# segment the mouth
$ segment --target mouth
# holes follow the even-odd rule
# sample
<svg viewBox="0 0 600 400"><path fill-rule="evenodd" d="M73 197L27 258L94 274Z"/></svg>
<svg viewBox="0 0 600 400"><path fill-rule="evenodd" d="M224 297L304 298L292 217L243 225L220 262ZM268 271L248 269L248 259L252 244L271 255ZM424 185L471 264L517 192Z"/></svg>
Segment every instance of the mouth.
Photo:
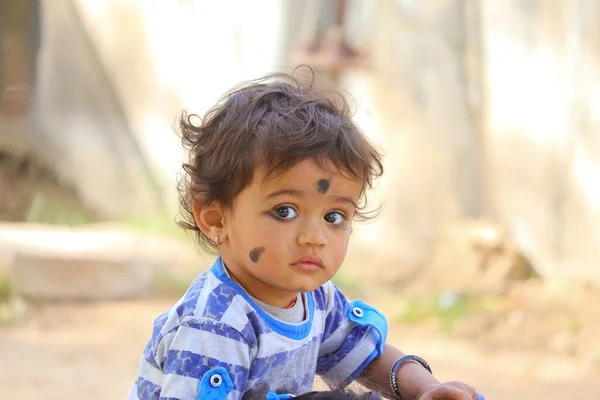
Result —
<svg viewBox="0 0 600 400"><path fill-rule="evenodd" d="M304 271L309 272L313 272L318 271L323 269L323 261L319 256L310 255L301 258L293 263L292 265Z"/></svg>

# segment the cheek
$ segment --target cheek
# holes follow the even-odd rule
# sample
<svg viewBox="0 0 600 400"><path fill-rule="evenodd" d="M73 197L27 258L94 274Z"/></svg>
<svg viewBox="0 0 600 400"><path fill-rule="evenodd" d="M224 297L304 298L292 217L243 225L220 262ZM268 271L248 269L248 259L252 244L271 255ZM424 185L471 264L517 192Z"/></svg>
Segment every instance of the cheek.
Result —
<svg viewBox="0 0 600 400"><path fill-rule="evenodd" d="M347 229L335 232L334 237L330 240L329 245L333 254L335 258L343 260L345 257L347 249L349 245L349 241L351 232L351 228L350 225Z"/></svg>
<svg viewBox="0 0 600 400"><path fill-rule="evenodd" d="M245 230L245 237L244 242L249 251L257 247L264 247L265 251L261 255L260 260L264 262L270 262L275 263L279 261L284 253L288 253L290 248L295 244L295 235L292 229L287 229L288 227L280 223L274 224L263 220L262 223L251 224L249 228Z"/></svg>
<svg viewBox="0 0 600 400"><path fill-rule="evenodd" d="M345 239L343 242L340 246L340 251L342 254L342 258L345 257L349 244L349 238L350 234L348 232L348 235L346 235Z"/></svg>
<svg viewBox="0 0 600 400"><path fill-rule="evenodd" d="M267 243L274 243L283 239L286 235L285 230L280 229L275 224L261 224L257 224L249 230L250 239L254 240L263 241Z"/></svg>

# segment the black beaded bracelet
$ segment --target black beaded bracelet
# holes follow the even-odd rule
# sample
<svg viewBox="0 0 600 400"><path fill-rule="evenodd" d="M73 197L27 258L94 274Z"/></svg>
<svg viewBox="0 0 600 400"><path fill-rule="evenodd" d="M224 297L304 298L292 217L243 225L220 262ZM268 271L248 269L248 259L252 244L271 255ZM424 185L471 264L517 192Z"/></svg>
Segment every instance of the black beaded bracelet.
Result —
<svg viewBox="0 0 600 400"><path fill-rule="evenodd" d="M404 363L409 362L415 362L421 365L430 373L432 373L431 369L428 363L423 359L415 355L406 355L396 360L392 367L390 371L390 381L391 387L395 395L400 399L402 399L401 393L399 392L397 378L397 373L399 369Z"/></svg>

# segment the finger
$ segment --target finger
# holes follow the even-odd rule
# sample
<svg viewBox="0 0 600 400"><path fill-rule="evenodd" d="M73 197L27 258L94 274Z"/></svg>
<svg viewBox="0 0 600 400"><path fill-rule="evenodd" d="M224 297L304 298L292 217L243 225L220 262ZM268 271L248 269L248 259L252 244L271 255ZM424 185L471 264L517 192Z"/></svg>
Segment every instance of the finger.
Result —
<svg viewBox="0 0 600 400"><path fill-rule="evenodd" d="M462 389L454 386L448 385L441 385L425 393L424 396L419 400L472 400L468 392L466 392Z"/></svg>
<svg viewBox="0 0 600 400"><path fill-rule="evenodd" d="M473 387L462 382L456 381L450 381L452 382L448 382L445 384L450 385L456 387L464 391L470 395L469 400L481 400L485 398L480 399L479 395L475 389Z"/></svg>

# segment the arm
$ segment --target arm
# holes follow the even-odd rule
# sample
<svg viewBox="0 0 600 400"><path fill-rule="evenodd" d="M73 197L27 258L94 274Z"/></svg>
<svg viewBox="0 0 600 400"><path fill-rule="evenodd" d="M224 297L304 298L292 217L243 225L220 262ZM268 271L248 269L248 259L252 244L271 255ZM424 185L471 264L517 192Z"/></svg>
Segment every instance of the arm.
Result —
<svg viewBox="0 0 600 400"><path fill-rule="evenodd" d="M453 400L475 400L484 399L470 386L461 382L450 382L442 384L421 365L413 362L406 362L400 366L397 372L397 382L398 388L404 400L411 400L415 399L422 400L444 399ZM397 398L390 385L390 371L395 361L405 354L391 345L386 344L382 355L371 362L357 380L362 384L372 390L381 392L386 397L393 399Z"/></svg>
<svg viewBox="0 0 600 400"><path fill-rule="evenodd" d="M368 388L382 393L391 399L398 398L392 391L390 384L390 371L395 361L404 355L401 351L386 343L387 331L387 323L384 316L379 311L359 300L348 302L343 294L332 284L333 289L330 293L329 304L332 311L328 316L322 343L322 352L317 364L317 372L329 386L344 386L355 379ZM397 372L398 388L404 400L431 400L435 399L466 400L477 399L477 394L470 386L457 382L442 384L420 365L413 362L406 362L400 366ZM335 312L335 310L346 310L343 312Z"/></svg>
<svg viewBox="0 0 600 400"><path fill-rule="evenodd" d="M140 377L136 382L137 396L140 400L164 398L187 400L217 398L240 399L246 386L250 365L250 347L242 335L230 326L208 318L189 317L184 319L178 327L161 337L151 349L146 350L140 371ZM220 385L211 385L211 379ZM217 397L212 397L218 390Z"/></svg>
<svg viewBox="0 0 600 400"><path fill-rule="evenodd" d="M401 351L390 345L386 344L382 355L371 362L365 369L357 380L363 385L372 390L380 392L386 397L393 398L397 396L392 392L389 375L393 364L396 360L404 355ZM418 399L425 392L422 390L430 385L437 385L441 383L424 368L420 365L412 362L407 362L400 367L398 371L398 387L404 398L409 399Z"/></svg>
<svg viewBox="0 0 600 400"><path fill-rule="evenodd" d="M383 355L387 334L387 319L377 309L359 300L349 302L343 293L334 284L330 283L324 286L327 297L328 311L325 324L317 366L317 373L329 387L344 387L359 377L367 366Z"/></svg>

